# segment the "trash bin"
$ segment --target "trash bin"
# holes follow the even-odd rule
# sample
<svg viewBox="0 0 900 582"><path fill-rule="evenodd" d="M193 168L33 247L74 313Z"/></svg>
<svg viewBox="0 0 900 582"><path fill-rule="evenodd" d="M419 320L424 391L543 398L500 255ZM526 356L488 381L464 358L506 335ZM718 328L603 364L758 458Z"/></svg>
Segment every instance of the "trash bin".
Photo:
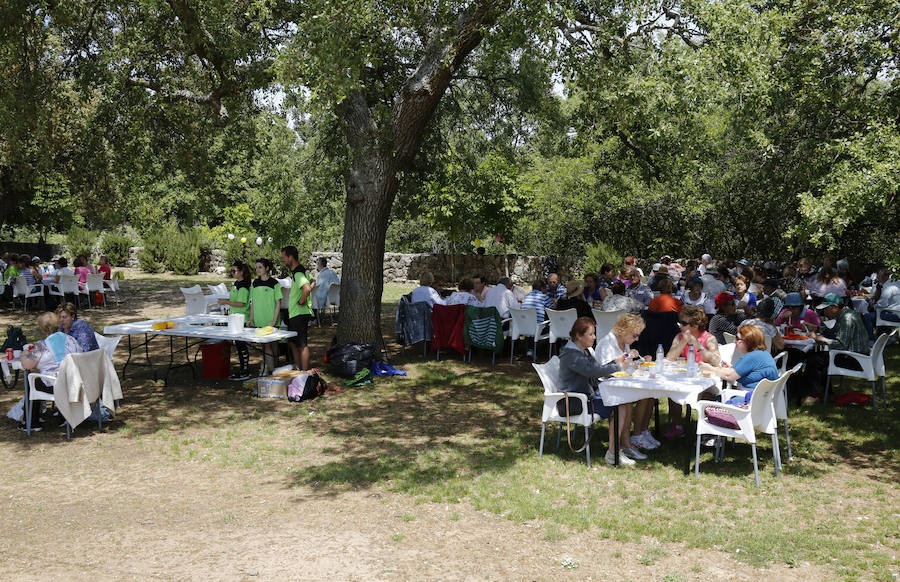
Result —
<svg viewBox="0 0 900 582"><path fill-rule="evenodd" d="M230 374L230 342L226 342L214 340L210 340L201 344L202 370L204 378L227 378Z"/></svg>

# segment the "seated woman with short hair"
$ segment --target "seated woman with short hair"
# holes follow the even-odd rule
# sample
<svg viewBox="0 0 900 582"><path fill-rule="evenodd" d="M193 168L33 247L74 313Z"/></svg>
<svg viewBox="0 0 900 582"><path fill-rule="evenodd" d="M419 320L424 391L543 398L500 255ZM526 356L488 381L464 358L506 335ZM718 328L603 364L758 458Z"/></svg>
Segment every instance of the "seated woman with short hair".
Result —
<svg viewBox="0 0 900 582"><path fill-rule="evenodd" d="M81 351L87 352L99 349L99 345L96 338L95 333L91 326L84 320L78 319L76 306L70 302L60 304L55 311L58 318L58 330L76 339L81 347Z"/></svg>
<svg viewBox="0 0 900 582"><path fill-rule="evenodd" d="M739 328L736 340L738 347L746 353L731 367L724 361L721 368L705 363L700 364L701 371L713 374L729 382L735 382L748 393L743 397L735 397L728 401L729 404L743 404L749 402L752 392L762 379L777 380L779 376L776 363L766 347L762 329L754 325L747 325Z"/></svg>
<svg viewBox="0 0 900 582"><path fill-rule="evenodd" d="M72 353L79 353L83 351L79 343L75 338L60 331L60 324L58 314L51 312L44 312L38 316L37 323L38 327L42 333L47 334L46 338L35 343L34 349L23 353L22 360L22 367L27 370L37 369L39 373L53 376L57 374L60 365L65 356ZM43 422L40 417L41 400L32 400L32 430L41 431ZM45 392L52 392L53 382L49 380L41 379L45 386L52 390L45 390L35 384L36 389ZM25 430L25 423L19 423L19 430Z"/></svg>
<svg viewBox="0 0 900 582"><path fill-rule="evenodd" d="M452 293L446 301L446 305L469 305L480 306L481 304L474 293L474 281L470 278L463 278L458 285L458 290Z"/></svg>
<svg viewBox="0 0 900 582"><path fill-rule="evenodd" d="M607 419L611 416L613 409L604 405L597 391L598 378L610 375L622 369L629 355L621 351L612 361L602 364L589 354L588 349L594 345L596 337L594 320L582 316L576 320L570 332L571 341L566 344L560 352L560 384L564 392L576 392L584 394L588 397L588 406L591 412ZM632 465L635 459L645 459L646 456L631 448L629 438L631 419L631 407L629 403L618 406L619 423L620 465ZM605 458L609 464L615 464L615 455L613 445L615 437L613 423L609 425L609 448ZM566 415L566 401L569 406L569 415L582 412L572 412L572 400L567 399L559 402L557 410L562 415Z"/></svg>

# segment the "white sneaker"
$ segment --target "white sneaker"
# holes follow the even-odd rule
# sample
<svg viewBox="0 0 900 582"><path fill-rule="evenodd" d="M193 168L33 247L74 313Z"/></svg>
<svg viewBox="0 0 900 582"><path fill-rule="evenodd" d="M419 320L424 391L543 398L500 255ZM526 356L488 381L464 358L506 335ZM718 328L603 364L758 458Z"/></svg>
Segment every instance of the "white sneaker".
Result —
<svg viewBox="0 0 900 582"><path fill-rule="evenodd" d="M621 449L620 457L623 453L627 457L631 459L638 460L647 460L648 456L640 452L636 449L632 447L626 447Z"/></svg>
<svg viewBox="0 0 900 582"><path fill-rule="evenodd" d="M632 435L630 438L631 448L636 449L652 450L658 447L649 442L643 435Z"/></svg>
<svg viewBox="0 0 900 582"><path fill-rule="evenodd" d="M619 466L627 466L634 465L635 461L625 455L624 450L626 449L620 449L619 456ZM606 462L610 465L615 465L615 460L614 453L608 450L605 456Z"/></svg>
<svg viewBox="0 0 900 582"><path fill-rule="evenodd" d="M652 448L657 448L662 444L658 440L654 438L648 429L646 429L640 433L646 443L653 445Z"/></svg>

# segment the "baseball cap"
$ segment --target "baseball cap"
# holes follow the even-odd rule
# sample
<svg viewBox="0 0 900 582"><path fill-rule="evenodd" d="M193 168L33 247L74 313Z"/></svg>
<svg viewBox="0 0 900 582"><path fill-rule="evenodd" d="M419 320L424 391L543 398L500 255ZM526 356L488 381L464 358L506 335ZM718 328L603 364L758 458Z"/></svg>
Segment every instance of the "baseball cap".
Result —
<svg viewBox="0 0 900 582"><path fill-rule="evenodd" d="M716 295L715 300L715 307L718 309L725 305L733 300L733 295L723 292Z"/></svg>
<svg viewBox="0 0 900 582"><path fill-rule="evenodd" d="M822 309L829 306L841 306L843 303L843 299L834 293L829 293L823 298L823 302L817 305L815 309Z"/></svg>
<svg viewBox="0 0 900 582"><path fill-rule="evenodd" d="M796 292L788 293L785 299L784 304L789 307L792 306L802 306L804 302L802 297L800 293Z"/></svg>

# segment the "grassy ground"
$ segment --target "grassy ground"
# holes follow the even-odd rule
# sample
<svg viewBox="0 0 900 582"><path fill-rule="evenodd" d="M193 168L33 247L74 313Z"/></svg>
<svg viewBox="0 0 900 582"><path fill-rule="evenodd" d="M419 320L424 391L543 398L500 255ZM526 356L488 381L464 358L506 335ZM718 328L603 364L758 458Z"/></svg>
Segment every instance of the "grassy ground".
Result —
<svg viewBox="0 0 900 582"><path fill-rule="evenodd" d="M105 435L135 450L161 454L170 464L201 463L226 471L233 467L326 498L367 490L405 497L417 504L439 503L459 508L457 518L470 508L491 512L514 524L541 529L544 541L575 544L586 536L639 544L638 564L668 563L673 543L729 556L751 567L820 567L832 578L850 580L889 580L900 571L900 516L897 395L900 390L900 346L888 347L888 405L874 415L871 408L843 408L822 405L791 409L791 437L795 459L787 461L781 479L774 478L771 445L765 440L759 445L761 488L755 488L749 446L738 444L727 447L725 463L713 464L710 452L702 454L700 479L683 475L685 458L692 453L693 438L666 444L638 467L615 469L604 464L605 429L594 438L592 469L566 449L565 438L559 454L549 430L543 458L537 457L542 388L528 361L501 359L492 371L489 356L481 355L468 365L456 354L423 360L420 345L403 351L392 341L393 313L398 297L412 288L392 285L385 290L383 321L392 364L409 372L409 376L380 379L371 387L350 389L301 405L252 398L244 388L224 381L193 379L187 370L175 372L168 388L137 371L122 382L127 402ZM99 331L107 323L175 315L181 302L177 286L219 281L210 277L135 276L126 281L123 304L118 308L86 310L82 315ZM64 445L58 430L35 435L28 443L7 425L0 434L7 450ZM328 326L310 331L314 364L319 363L334 330ZM0 324L21 323L21 312L3 309ZM844 388L868 391L864 383L845 381ZM37 338L30 316L24 326L29 338ZM78 427L79 438L93 438L90 428ZM17 396L8 392L0 405L12 404ZM414 511L402 514L404 522L418 519ZM702 580L702 570L684 574Z"/></svg>

